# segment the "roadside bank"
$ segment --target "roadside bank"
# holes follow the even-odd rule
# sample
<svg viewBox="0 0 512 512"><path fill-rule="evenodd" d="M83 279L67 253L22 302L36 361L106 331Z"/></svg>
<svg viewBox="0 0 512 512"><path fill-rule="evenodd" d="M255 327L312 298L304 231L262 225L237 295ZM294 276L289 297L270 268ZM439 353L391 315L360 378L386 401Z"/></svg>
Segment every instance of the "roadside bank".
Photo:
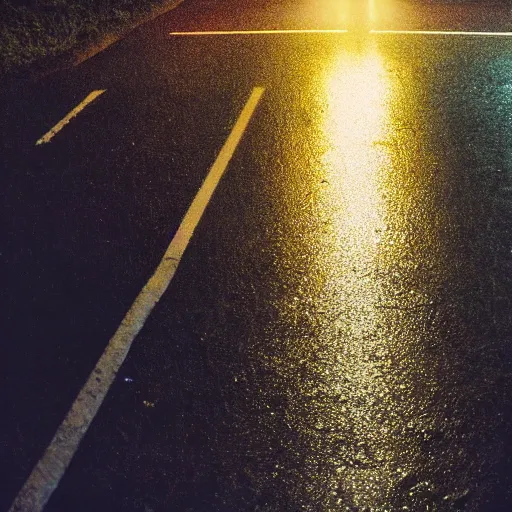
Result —
<svg viewBox="0 0 512 512"><path fill-rule="evenodd" d="M178 6L183 0L10 0L0 3L0 78L32 78L50 73L56 70L75 65L91 57L125 36L129 32L138 26Z"/></svg>

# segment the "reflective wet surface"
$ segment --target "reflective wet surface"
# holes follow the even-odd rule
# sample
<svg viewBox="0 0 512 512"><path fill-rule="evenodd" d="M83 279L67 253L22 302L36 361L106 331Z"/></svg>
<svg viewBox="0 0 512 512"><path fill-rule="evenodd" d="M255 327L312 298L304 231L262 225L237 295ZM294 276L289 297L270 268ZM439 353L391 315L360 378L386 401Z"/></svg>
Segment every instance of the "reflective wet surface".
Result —
<svg viewBox="0 0 512 512"><path fill-rule="evenodd" d="M285 418L298 433L306 456L305 473L312 499L322 511L350 505L363 509L450 510L456 501L465 502L499 462L489 458L489 451L499 454L506 436L503 414L506 406L489 390L501 388L508 373L510 327L508 257L494 268L501 276L486 274L496 238L504 236L493 220L496 214L502 227L511 220L503 210L497 211L495 192L502 195L507 186L502 182L506 156L492 167L470 152L476 140L506 136L507 127L463 105L487 96L485 112L510 110L510 98L505 90L498 94L480 82L464 92L423 77L415 62L399 62L405 55L385 43L355 41L339 53L335 52L313 84L318 109L314 114L316 163L303 166L282 188L294 190L289 181L308 179L312 197L305 211L295 209L290 229L298 240L285 259L290 267L302 267L302 274L282 305L283 324L304 326L281 343L283 349L275 360L276 372L284 379L289 406ZM474 125L445 126L446 117L458 113L473 120ZM489 65L491 83L509 72L496 62ZM500 298L490 291L497 278L502 284ZM474 511L498 506L471 501ZM482 348L490 343L501 357Z"/></svg>
<svg viewBox="0 0 512 512"><path fill-rule="evenodd" d="M207 168L206 156L214 155L253 86L266 86L264 98L186 254L175 280L141 333L88 435L46 510L243 511L506 511L511 501L512 253L512 77L511 42L505 39L370 35L359 32L342 35L277 35L166 40L141 52L136 75L131 74L134 46L148 35L137 35L75 73L74 80L86 78L97 87L123 88L116 101L128 96L146 139L119 173L113 160L114 204L130 204L141 194L154 213L136 219L141 239L153 239L155 253L179 220L180 188L190 195ZM134 221L105 201L104 218L121 233L110 237L115 247L125 248L122 231ZM174 135L167 150L167 135L181 126L202 132L194 141L204 149L188 148L185 135ZM96 283L99 295L130 282L130 263L112 282ZM37 454L23 455L23 432L13 450L24 461L16 476L19 480ZM180 145L187 147L198 167L180 175ZM135 237L131 243L142 263L146 246ZM119 257L106 255L106 262L123 266ZM57 399L40 392L48 407ZM108 155L109 137L98 146ZM81 361L66 361L68 373ZM128 140L133 133L115 127ZM172 66L179 54L183 65ZM105 179L102 194L111 189Z"/></svg>

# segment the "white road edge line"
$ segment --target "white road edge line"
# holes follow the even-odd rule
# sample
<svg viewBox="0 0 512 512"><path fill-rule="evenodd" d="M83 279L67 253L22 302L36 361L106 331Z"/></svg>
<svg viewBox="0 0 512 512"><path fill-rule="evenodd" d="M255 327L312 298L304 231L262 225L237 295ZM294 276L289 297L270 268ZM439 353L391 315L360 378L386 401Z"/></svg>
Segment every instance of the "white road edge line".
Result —
<svg viewBox="0 0 512 512"><path fill-rule="evenodd" d="M477 36L495 36L512 37L512 32L506 32L464 31L452 31L430 30L370 30L370 34L395 34L418 35L454 35Z"/></svg>
<svg viewBox="0 0 512 512"><path fill-rule="evenodd" d="M243 30L221 31L206 31L184 32L170 32L169 35L174 36L201 36L224 35L250 35L273 34L326 34L331 33L336 34L347 33L349 30L334 29L330 30L330 29L291 29L287 30Z"/></svg>
<svg viewBox="0 0 512 512"><path fill-rule="evenodd" d="M119 326L56 433L50 444L26 481L10 508L10 512L41 512L59 483L103 401L120 367L126 358L134 339L138 334L155 305L160 299L174 276L184 252L194 232L247 127L265 89L261 87L255 87L224 145L189 208L155 272L141 291Z"/></svg>
<svg viewBox="0 0 512 512"><path fill-rule="evenodd" d="M58 123L42 137L36 142L36 145L39 145L50 142L50 141L64 126L68 124L71 119L75 117L89 104L106 91L107 90L95 90L90 93L85 99L70 112Z"/></svg>

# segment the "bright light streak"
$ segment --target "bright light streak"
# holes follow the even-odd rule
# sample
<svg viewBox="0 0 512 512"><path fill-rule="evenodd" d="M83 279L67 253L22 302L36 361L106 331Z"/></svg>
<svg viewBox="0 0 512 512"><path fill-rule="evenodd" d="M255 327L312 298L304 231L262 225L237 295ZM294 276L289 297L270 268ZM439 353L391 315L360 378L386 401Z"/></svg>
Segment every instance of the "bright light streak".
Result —
<svg viewBox="0 0 512 512"><path fill-rule="evenodd" d="M326 135L330 139L332 149L326 156L332 179L338 188L339 195L343 198L344 215L339 217L343 225L342 233L349 231L354 243L366 253L373 244L374 236L367 236L367 232L373 231L382 224L378 183L379 171L384 165L382 152L373 144L382 137L385 126L385 105L387 93L384 71L378 55L370 54L359 56L344 54L327 81L328 113L325 127ZM351 257L358 259L361 255L352 254Z"/></svg>
<svg viewBox="0 0 512 512"><path fill-rule="evenodd" d="M324 157L325 178L329 184L329 203L324 214L330 217L330 233L325 237L330 250L325 267L330 269L330 275L323 278L329 288L325 291L339 304L341 312L338 335L332 351L339 354L338 370L329 374L333 391L346 392L345 381L349 380L352 406L337 413L349 420L361 441L383 460L391 461L395 460L395 448L389 418L398 407L385 381L377 378L378 369L372 354L386 354L389 349L388 341L382 332L383 313L380 307L383 297L380 275L383 263L380 259L381 244L386 230L386 202L383 191L386 176L392 166L389 148L381 143L388 135L390 124L391 85L382 56L369 47L366 51L343 52L328 72L325 81L326 111L324 121L324 136L329 148ZM349 470L343 475L347 490L357 505L369 505L358 501L385 491L385 485L392 485L393 479L387 468L383 466L363 473ZM380 483L372 488L372 482Z"/></svg>
<svg viewBox="0 0 512 512"><path fill-rule="evenodd" d="M377 15L376 0L368 0L368 14L369 20L371 24L375 23L377 20Z"/></svg>

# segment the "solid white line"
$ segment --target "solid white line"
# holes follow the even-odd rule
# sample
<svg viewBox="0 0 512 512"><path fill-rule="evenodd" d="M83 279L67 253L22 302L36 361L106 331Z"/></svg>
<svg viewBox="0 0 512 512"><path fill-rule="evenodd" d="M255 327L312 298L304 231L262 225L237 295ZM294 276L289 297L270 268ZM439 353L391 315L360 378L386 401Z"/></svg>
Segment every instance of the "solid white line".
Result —
<svg viewBox="0 0 512 512"><path fill-rule="evenodd" d="M142 328L148 316L167 288L177 269L183 254L195 229L244 133L264 91L264 88L256 87L253 91L230 134L188 210L156 270L139 294L109 343L42 457L35 467L10 508L10 512L41 512L66 470L87 430L95 416L130 348L134 339Z"/></svg>
<svg viewBox="0 0 512 512"><path fill-rule="evenodd" d="M83 101L70 112L58 123L42 137L36 142L36 145L40 145L44 143L48 143L69 121L76 116L89 104L106 91L107 90L95 90L88 95Z"/></svg>
<svg viewBox="0 0 512 512"><path fill-rule="evenodd" d="M395 34L418 35L453 35L476 36L512 37L512 32L491 32L463 31L451 31L429 30L370 30L370 33L375 34Z"/></svg>
<svg viewBox="0 0 512 512"><path fill-rule="evenodd" d="M201 36L224 35L250 35L273 34L322 34L331 33L336 34L347 33L347 30L329 29L324 30L320 29L306 29L302 30L298 29L291 29L289 30L244 30L222 31L207 31L185 32L172 32L168 35L175 36Z"/></svg>

